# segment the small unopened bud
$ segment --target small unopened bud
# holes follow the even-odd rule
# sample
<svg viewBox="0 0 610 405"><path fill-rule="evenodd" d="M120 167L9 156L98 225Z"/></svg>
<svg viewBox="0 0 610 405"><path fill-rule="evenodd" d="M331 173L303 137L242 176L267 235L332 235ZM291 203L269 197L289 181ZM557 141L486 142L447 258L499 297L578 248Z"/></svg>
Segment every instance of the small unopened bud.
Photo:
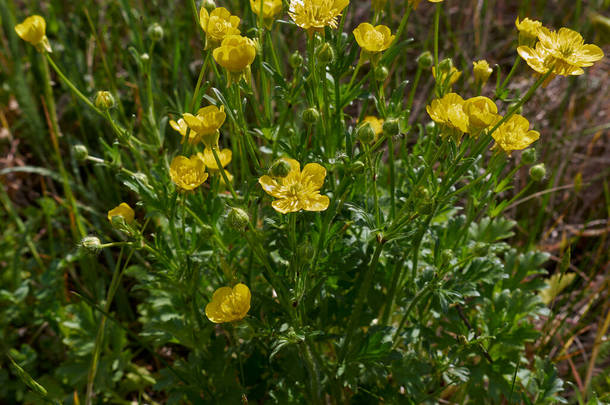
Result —
<svg viewBox="0 0 610 405"><path fill-rule="evenodd" d="M164 31L161 25L157 23L153 23L148 29L148 34L151 39L155 42L156 42L160 41L163 37L164 35Z"/></svg>
<svg viewBox="0 0 610 405"><path fill-rule="evenodd" d="M214 233L214 228L211 226L207 224L202 224L198 233L200 236L205 238L208 237L212 236Z"/></svg>
<svg viewBox="0 0 610 405"><path fill-rule="evenodd" d="M546 174L546 170L545 165L542 163L531 167L529 171L530 177L535 181L539 182L543 180L545 178Z"/></svg>
<svg viewBox="0 0 610 405"><path fill-rule="evenodd" d="M527 149L522 152L521 157L522 162L527 165L531 165L537 161L537 154L536 149L532 147Z"/></svg>
<svg viewBox="0 0 610 405"><path fill-rule="evenodd" d="M202 7L204 8L210 13L216 8L216 4L215 4L214 0L203 0L202 3Z"/></svg>
<svg viewBox="0 0 610 405"><path fill-rule="evenodd" d="M454 254L452 250L450 249L444 249L441 253L441 260L443 264L447 264L451 262L451 261L454 257Z"/></svg>
<svg viewBox="0 0 610 405"><path fill-rule="evenodd" d="M85 161L88 157L88 150L85 145L80 144L78 144L73 146L73 152L74 156L77 161L81 162Z"/></svg>
<svg viewBox="0 0 610 405"><path fill-rule="evenodd" d="M377 66L379 67L375 68L374 75L376 80L380 82L382 82L386 80L389 74L389 73L388 69L384 66Z"/></svg>
<svg viewBox="0 0 610 405"><path fill-rule="evenodd" d="M107 110L113 108L115 105L115 100L112 94L108 91L98 91L96 95L95 102L95 106L103 110Z"/></svg>
<svg viewBox="0 0 610 405"><path fill-rule="evenodd" d="M493 71L486 60L481 60L479 61L473 62L473 75L475 79L475 82L484 85L488 80Z"/></svg>
<svg viewBox="0 0 610 405"><path fill-rule="evenodd" d="M372 142L375 138L375 133L370 123L366 122L364 123L358 127L356 135L358 140L364 144L368 144Z"/></svg>
<svg viewBox="0 0 610 405"><path fill-rule="evenodd" d="M140 57L141 61L146 62L148 62L150 59L150 57L148 53L142 53Z"/></svg>
<svg viewBox="0 0 610 405"><path fill-rule="evenodd" d="M318 120L320 116L319 112L315 108L311 107L303 111L302 118L305 123L310 125L315 124Z"/></svg>
<svg viewBox="0 0 610 405"><path fill-rule="evenodd" d="M278 177L282 178L287 176L290 172L292 168L291 168L290 164L285 160L282 159L278 160L273 164L269 170L269 175L273 177Z"/></svg>
<svg viewBox="0 0 610 405"><path fill-rule="evenodd" d="M360 173L364 171L365 167L365 166L364 162L360 161L356 161L352 163L349 168L350 169L352 173Z"/></svg>
<svg viewBox="0 0 610 405"><path fill-rule="evenodd" d="M425 127L425 131L427 134L431 134L434 130L436 126L435 122L434 121L430 121L426 123Z"/></svg>
<svg viewBox="0 0 610 405"><path fill-rule="evenodd" d="M243 230L248 223L250 219L248 213L242 209L234 207L235 208L231 208L227 215L227 223L229 227L235 230Z"/></svg>
<svg viewBox="0 0 610 405"><path fill-rule="evenodd" d="M391 136L396 136L400 131L398 119L394 118L389 118L384 121L383 126L383 130L384 134Z"/></svg>
<svg viewBox="0 0 610 405"><path fill-rule="evenodd" d="M80 247L86 250L91 253L95 254L99 252L101 248L101 242L99 238L95 236L87 236L82 239L80 243Z"/></svg>
<svg viewBox="0 0 610 405"><path fill-rule="evenodd" d="M476 242L473 248L473 250L474 254L478 256L482 256L486 254L488 249L488 244L484 242L478 241L480 242Z"/></svg>
<svg viewBox="0 0 610 405"><path fill-rule="evenodd" d="M332 63L335 57L335 53L331 45L326 42L324 42L316 48L316 53L317 61L322 64L325 65Z"/></svg>
<svg viewBox="0 0 610 405"><path fill-rule="evenodd" d="M291 54L290 59L290 64L293 69L295 69L301 67L303 63L303 58L299 51L296 51Z"/></svg>
<svg viewBox="0 0 610 405"><path fill-rule="evenodd" d="M450 72L452 67L453 67L453 63L450 57L439 62L439 71L442 73L448 73Z"/></svg>
<svg viewBox="0 0 610 405"><path fill-rule="evenodd" d="M430 69L433 63L433 57L430 51L425 51L417 57L417 61L419 69L425 70Z"/></svg>

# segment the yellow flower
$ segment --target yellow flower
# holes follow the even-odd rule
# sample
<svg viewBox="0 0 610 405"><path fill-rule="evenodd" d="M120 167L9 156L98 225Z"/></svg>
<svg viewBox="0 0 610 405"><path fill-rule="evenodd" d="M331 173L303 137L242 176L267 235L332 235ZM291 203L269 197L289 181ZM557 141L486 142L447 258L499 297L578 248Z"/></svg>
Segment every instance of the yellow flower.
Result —
<svg viewBox="0 0 610 405"><path fill-rule="evenodd" d="M182 136L182 140L181 142L182 144L185 140L186 134L187 134L188 126L183 118L178 119L178 121L170 120L169 122L170 126Z"/></svg>
<svg viewBox="0 0 610 405"><path fill-rule="evenodd" d="M383 126L384 120L378 118L374 116L365 116L361 124L362 125L366 124L368 123L371 127L372 128L375 135L374 141L376 142L377 141L379 136L383 131Z"/></svg>
<svg viewBox="0 0 610 405"><path fill-rule="evenodd" d="M273 178L267 175L262 176L259 180L259 182L266 193L278 199L272 202L272 207L277 211L281 213L297 212L301 210L312 211L323 211L327 209L330 203L328 196L320 195L319 190L323 185L326 174L326 169L322 166L316 163L308 163L301 172L299 162L293 159L282 159L290 164L291 170L288 175L282 178Z"/></svg>
<svg viewBox="0 0 610 405"><path fill-rule="evenodd" d="M46 30L46 22L44 18L38 15L33 15L28 17L21 23L16 25L14 28L19 37L25 41L30 43L36 47L40 51L53 52L45 32Z"/></svg>
<svg viewBox="0 0 610 405"><path fill-rule="evenodd" d="M519 45L533 45L538 35L539 31L542 27L542 22L535 20L531 20L528 18L523 19L525 20L520 21L518 17L516 18L515 25L519 32Z"/></svg>
<svg viewBox="0 0 610 405"><path fill-rule="evenodd" d="M461 76L462 72L457 70L458 69L453 66L452 65L449 71L443 71L442 69L438 69L441 71L440 78L437 79L435 67L433 65L432 70L433 76L437 82L438 82L442 85L446 83L451 87Z"/></svg>
<svg viewBox="0 0 610 405"><path fill-rule="evenodd" d="M353 32L353 33L358 44L363 50L369 53L376 53L381 52L389 48L389 47L394 40L395 36L391 34L390 28L384 25L374 26L368 23L361 23Z"/></svg>
<svg viewBox="0 0 610 405"><path fill-rule="evenodd" d="M206 147L203 153L198 153L197 155L203 162L208 170L211 172L219 171L219 168L214 157L213 153L211 149ZM229 149L223 149L217 151L219 159L223 168L227 166L231 162L232 158L232 151Z"/></svg>
<svg viewBox="0 0 610 405"><path fill-rule="evenodd" d="M278 15L282 10L283 5L282 0L250 0L251 10L257 15L259 15L261 11L261 2L262 4L262 17L264 25L268 28L270 28L276 15Z"/></svg>
<svg viewBox="0 0 610 405"><path fill-rule="evenodd" d="M556 273L544 281L546 285L539 291L538 295L544 304L548 305L567 287L574 281L576 277L576 273Z"/></svg>
<svg viewBox="0 0 610 405"><path fill-rule="evenodd" d="M109 211L108 210L107 217L111 223L113 217L122 217L125 223L129 224L133 222L135 217L134 211L128 204L123 202L116 207Z"/></svg>
<svg viewBox="0 0 610 405"><path fill-rule="evenodd" d="M216 147L219 136L218 130L223 124L226 118L226 114L224 111L224 105L219 108L213 105L198 109L197 116L189 113L184 113L183 117L186 124L191 130L188 141L191 144L196 144L202 140L206 147Z"/></svg>
<svg viewBox="0 0 610 405"><path fill-rule="evenodd" d="M408 4L412 5L413 9L417 9L417 8L419 4L422 0L408 0ZM429 2L434 3L442 2L444 0L428 0Z"/></svg>
<svg viewBox="0 0 610 405"><path fill-rule="evenodd" d="M250 308L251 297L251 293L249 289L246 285L240 283L232 287L221 287L214 292L212 299L206 306L205 311L206 315L211 322L216 323L220 323L237 321L243 319L247 314Z"/></svg>
<svg viewBox="0 0 610 405"><path fill-rule="evenodd" d="M202 184L208 177L208 173L205 172L205 166L202 160L196 156L192 156L188 158L184 156L176 156L172 161L170 165L170 176L173 182L183 190L193 190Z"/></svg>
<svg viewBox="0 0 610 405"><path fill-rule="evenodd" d="M466 133L469 129L469 120L468 116L464 111L464 99L459 95L455 93L448 93L440 99L435 99L426 108L429 115L434 121L447 127L453 130L457 130L461 133Z"/></svg>
<svg viewBox="0 0 610 405"><path fill-rule="evenodd" d="M323 31L324 27L328 26L332 28L337 28L337 18L341 13L349 4L349 0L291 0L289 10L289 14L297 26L307 30L310 35L316 32Z"/></svg>
<svg viewBox="0 0 610 405"><path fill-rule="evenodd" d="M497 114L498 110L496 104L491 99L481 96L468 99L464 102L463 109L469 120L469 133L476 135L482 130L498 122L501 117Z"/></svg>
<svg viewBox="0 0 610 405"><path fill-rule="evenodd" d="M216 8L209 14L207 10L201 6L199 18L201 27L206 34L206 45L205 49L209 49L218 46L228 35L239 35L240 31L238 27L240 22L240 18L232 15L226 8L222 7Z"/></svg>
<svg viewBox="0 0 610 405"><path fill-rule="evenodd" d="M528 64L532 69L541 74L547 73L553 67L553 72L545 84L557 75L581 75L585 72L581 67L590 67L597 61L603 58L604 54L602 50L597 46L592 44L585 44L581 35L577 32L567 28L562 28L557 31L551 31L544 27L541 27L538 33L538 37L539 41L534 48L526 46L519 46L517 49L519 54Z"/></svg>
<svg viewBox="0 0 610 405"><path fill-rule="evenodd" d="M516 150L522 150L526 148L540 137L539 131L529 130L529 121L521 115L516 114L512 116L492 133L492 136L496 142L497 145L510 155L511 151Z"/></svg>
<svg viewBox="0 0 610 405"><path fill-rule="evenodd" d="M486 60L482 60L473 62L473 73L475 80L475 82L484 85L488 80L493 71Z"/></svg>
<svg viewBox="0 0 610 405"><path fill-rule="evenodd" d="M238 82L243 77L247 82L249 75L249 69L256 56L256 47L254 42L249 38L238 35L230 35L223 40L221 46L217 48L213 51L213 56L216 62L228 71L229 81L229 85L234 82Z"/></svg>

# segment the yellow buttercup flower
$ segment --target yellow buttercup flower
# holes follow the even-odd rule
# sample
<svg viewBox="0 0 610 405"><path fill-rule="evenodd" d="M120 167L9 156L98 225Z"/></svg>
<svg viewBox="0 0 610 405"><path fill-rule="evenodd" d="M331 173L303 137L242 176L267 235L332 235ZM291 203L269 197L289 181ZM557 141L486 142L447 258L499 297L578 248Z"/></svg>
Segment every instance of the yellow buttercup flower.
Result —
<svg viewBox="0 0 610 405"><path fill-rule="evenodd" d="M205 49L216 48L228 35L239 35L240 31L238 27L240 23L240 18L231 14L226 8L222 7L216 8L210 13L203 7L201 7L199 17L201 27L206 34L206 45Z"/></svg>
<svg viewBox="0 0 610 405"><path fill-rule="evenodd" d="M332 28L337 28L337 20L341 13L349 4L349 0L291 0L289 10L289 14L296 25L306 30L311 35L315 32L323 31L324 27L328 26Z"/></svg>
<svg viewBox="0 0 610 405"><path fill-rule="evenodd" d="M512 116L492 133L492 136L496 142L496 145L509 154L514 150L522 150L526 148L534 142L540 137L540 133L533 130L529 130L530 123L525 117L517 114Z"/></svg>
<svg viewBox="0 0 610 405"><path fill-rule="evenodd" d="M188 126L183 118L181 118L177 120L179 121L171 120L169 122L170 126L182 136L182 138L181 142L182 144L185 140L187 134Z"/></svg>
<svg viewBox="0 0 610 405"><path fill-rule="evenodd" d="M111 223L113 217L122 217L125 223L129 224L133 222L135 217L135 212L128 204L123 202L116 207L107 212L107 218Z"/></svg>
<svg viewBox="0 0 610 405"><path fill-rule="evenodd" d="M218 130L223 124L226 118L226 114L224 111L224 105L219 108L213 105L212 105L199 109L196 115L184 112L183 117L186 124L191 130L188 141L191 144L196 144L202 140L206 147L216 147L218 142L219 135Z"/></svg>
<svg viewBox="0 0 610 405"><path fill-rule="evenodd" d="M390 28L384 25L374 26L368 23L361 23L353 32L358 45L365 51L372 54L384 51L389 48L395 38L395 36L391 34Z"/></svg>
<svg viewBox="0 0 610 405"><path fill-rule="evenodd" d="M193 190L205 182L208 177L208 173L205 172L205 166L202 160L196 156L192 156L188 158L184 156L176 156L172 161L170 165L170 176L173 182L179 187L184 190Z"/></svg>
<svg viewBox="0 0 610 405"><path fill-rule="evenodd" d="M383 126L384 120L378 118L374 116L367 116L363 118L362 123L361 125L368 124L371 126L375 135L374 141L376 142L377 141L379 136L383 131Z"/></svg>
<svg viewBox="0 0 610 405"><path fill-rule="evenodd" d="M254 42L249 38L238 35L230 35L223 40L221 46L214 50L213 55L216 62L227 70L229 79L229 83L238 82L242 77L248 82L250 65L254 60L256 56L256 47Z"/></svg>
<svg viewBox="0 0 610 405"><path fill-rule="evenodd" d="M541 74L545 74L552 68L553 72L545 84L557 75L567 76L570 75L582 75L584 72L583 67L590 67L597 61L603 58L604 54L602 50L597 46L592 44L585 44L581 35L577 32L567 28L562 28L557 31L551 31L544 27L539 30L538 37L539 41L534 48L526 46L519 46L517 49L519 54L528 64L532 69Z"/></svg>
<svg viewBox="0 0 610 405"><path fill-rule="evenodd" d="M436 71L435 67L433 65L432 70L433 76L438 83L443 84L447 83L450 87L457 82L463 72L457 70L454 66L451 66L450 70L446 71L439 69L441 73L439 78L437 78Z"/></svg>
<svg viewBox="0 0 610 405"><path fill-rule="evenodd" d="M323 211L327 209L330 201L328 197L320 194L319 190L323 185L326 175L326 169L322 166L316 163L308 163L301 172L299 162L293 159L284 158L283 160L289 163L291 170L288 175L282 178L273 178L267 175L262 176L259 181L264 191L277 199L272 202L272 207L277 211L281 213L297 212L301 210L312 211Z"/></svg>
<svg viewBox="0 0 610 405"><path fill-rule="evenodd" d="M266 28L270 29L274 19L282 10L283 5L282 0L250 0L251 9L255 14L260 16L262 10L262 16L263 22Z"/></svg>
<svg viewBox="0 0 610 405"><path fill-rule="evenodd" d="M489 64L486 60L481 60L473 62L473 73L475 80L475 82L484 85L488 80L493 71Z"/></svg>
<svg viewBox="0 0 610 405"><path fill-rule="evenodd" d="M434 121L452 130L458 131L461 134L469 131L469 117L464 111L464 107L465 101L461 96L455 93L448 93L440 99L435 99L426 108L429 115Z"/></svg>
<svg viewBox="0 0 610 405"><path fill-rule="evenodd" d="M422 0L408 0L408 4L409 4L414 8L412 9L417 9L418 6ZM428 0L429 2L434 3L442 2L444 0Z"/></svg>
<svg viewBox="0 0 610 405"><path fill-rule="evenodd" d="M214 292L212 299L206 306L205 311L206 315L210 321L216 323L233 322L243 319L247 314L250 308L251 298L251 293L249 289L246 285L240 283L232 287L221 287Z"/></svg>
<svg viewBox="0 0 610 405"><path fill-rule="evenodd" d="M33 15L28 17L21 23L16 25L14 28L18 36L25 41L30 43L36 47L40 51L52 52L51 46L46 35L46 22L44 18L38 15Z"/></svg>
<svg viewBox="0 0 610 405"><path fill-rule="evenodd" d="M468 132L475 136L483 130L496 123L502 118L497 114L498 110L496 105L490 98L479 96L466 100L463 105L463 111L468 117L468 124L469 130Z"/></svg>
<svg viewBox="0 0 610 405"><path fill-rule="evenodd" d="M542 27L542 23L539 21L526 18L520 21L518 17L516 18L515 25L519 32L519 45L533 45L535 42L538 35L539 31Z"/></svg>
<svg viewBox="0 0 610 405"><path fill-rule="evenodd" d="M202 160L206 167L210 172L214 172L219 171L219 168L214 157L213 153L211 149L206 147L203 153L198 153L197 156ZM227 166L231 162L232 158L232 151L229 149L223 149L217 151L218 156L220 161L223 168Z"/></svg>

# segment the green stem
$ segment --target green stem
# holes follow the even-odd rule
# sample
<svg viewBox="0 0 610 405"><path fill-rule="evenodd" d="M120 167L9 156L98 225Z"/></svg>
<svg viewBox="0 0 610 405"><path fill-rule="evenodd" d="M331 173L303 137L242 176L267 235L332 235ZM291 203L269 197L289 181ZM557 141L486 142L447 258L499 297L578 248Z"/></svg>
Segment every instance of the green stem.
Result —
<svg viewBox="0 0 610 405"><path fill-rule="evenodd" d="M520 63L521 59L520 55L517 55L517 56L509 73L503 82L500 87L496 92L496 96L500 95L505 88L512 77L516 71Z"/></svg>
<svg viewBox="0 0 610 405"><path fill-rule="evenodd" d="M228 178L228 177L222 164L218 155L217 149L216 147L212 147L211 149L217 166L220 173L223 179L233 198L236 202L238 199L238 197L234 189L232 184Z"/></svg>
<svg viewBox="0 0 610 405"><path fill-rule="evenodd" d="M207 52L202 65L198 78L193 96L188 111L195 113L196 102L197 102L199 92L205 73L207 65L208 65L211 52Z"/></svg>
<svg viewBox="0 0 610 405"><path fill-rule="evenodd" d="M399 339L401 329L402 329L411 312L420 299L431 289L433 285L432 283L429 283L421 289L414 297L411 301L406 309L404 314L394 335L393 340L394 341L393 348L396 348L399 343L398 337Z"/></svg>
<svg viewBox="0 0 610 405"><path fill-rule="evenodd" d="M434 61L435 71L439 78L440 75L438 70L439 58L438 52L439 54L439 25L441 5L442 4L438 3L436 5L434 21Z"/></svg>

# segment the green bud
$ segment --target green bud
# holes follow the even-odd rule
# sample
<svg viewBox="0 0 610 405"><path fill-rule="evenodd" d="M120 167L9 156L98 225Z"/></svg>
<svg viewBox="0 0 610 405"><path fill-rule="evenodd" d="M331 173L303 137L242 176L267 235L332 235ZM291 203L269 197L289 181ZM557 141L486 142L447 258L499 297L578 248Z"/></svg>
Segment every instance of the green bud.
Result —
<svg viewBox="0 0 610 405"><path fill-rule="evenodd" d="M158 42L162 39L164 35L164 31L160 24L156 23L154 23L148 28L147 32L149 36L154 42Z"/></svg>
<svg viewBox="0 0 610 405"><path fill-rule="evenodd" d="M379 66L375 68L374 75L376 80L380 82L382 82L386 80L389 74L389 73L388 69L384 66Z"/></svg>
<svg viewBox="0 0 610 405"><path fill-rule="evenodd" d="M317 47L316 51L316 55L317 61L323 65L327 65L333 62L335 58L335 54L334 50L330 44L325 42Z"/></svg>
<svg viewBox="0 0 610 405"><path fill-rule="evenodd" d="M518 103L517 102L513 102L508 105L508 111L510 111L518 105ZM521 106L514 112L517 114L521 114L522 112L522 106Z"/></svg>
<svg viewBox="0 0 610 405"><path fill-rule="evenodd" d="M375 139L375 133L373 129L369 123L368 122L359 126L357 130L356 136L359 141L365 144L367 144L371 142Z"/></svg>
<svg viewBox="0 0 610 405"><path fill-rule="evenodd" d="M73 146L73 152L74 156L77 161L81 162L85 161L88 157L88 150L85 145L80 144L78 144Z"/></svg>
<svg viewBox="0 0 610 405"><path fill-rule="evenodd" d="M214 228L211 226L207 224L203 224L202 223L201 228L198 233L199 233L200 236L205 238L210 237L214 234Z"/></svg>
<svg viewBox="0 0 610 405"><path fill-rule="evenodd" d="M291 169L291 168L290 164L286 161L282 159L281 159L279 160L278 160L273 164L269 170L269 175L273 177L278 177L282 178L286 176L290 173Z"/></svg>
<svg viewBox="0 0 610 405"><path fill-rule="evenodd" d="M293 69L297 69L303 65L303 58L301 55L299 51L296 51L291 54L290 59L290 64Z"/></svg>
<svg viewBox="0 0 610 405"><path fill-rule="evenodd" d="M355 161L349 166L349 170L353 173L355 173L355 174L363 172L365 168L365 166L364 162L360 161Z"/></svg>
<svg viewBox="0 0 610 405"><path fill-rule="evenodd" d="M453 66L452 59L451 61L450 57L439 62L439 71L443 73L448 73L452 70L451 69Z"/></svg>
<svg viewBox="0 0 610 405"><path fill-rule="evenodd" d="M454 257L453 251L450 249L444 249L441 253L441 260L443 264L447 264L451 262L451 261Z"/></svg>
<svg viewBox="0 0 610 405"><path fill-rule="evenodd" d="M90 235L85 237L81 240L79 246L82 248L91 253L96 254L101 250L101 242L99 238L95 236Z"/></svg>
<svg viewBox="0 0 610 405"><path fill-rule="evenodd" d="M546 169L544 163L540 163L530 168L529 173L532 180L539 182L543 180L545 178L546 174Z"/></svg>
<svg viewBox="0 0 610 405"><path fill-rule="evenodd" d="M416 60L418 64L418 67L423 70L426 70L431 68L433 63L433 57L431 53L432 52L426 51L424 52L418 56Z"/></svg>
<svg viewBox="0 0 610 405"><path fill-rule="evenodd" d="M521 157L522 162L527 165L531 165L537 161L537 152L535 148L531 147L522 152Z"/></svg>
<svg viewBox="0 0 610 405"><path fill-rule="evenodd" d="M236 208L234 207L228 212L227 217L227 223L229 227L235 230L243 230L250 220L249 216L247 212L240 208Z"/></svg>
<svg viewBox="0 0 610 405"><path fill-rule="evenodd" d="M111 93L107 91L98 91L95 98L95 106L99 108L99 109L106 110L113 108L115 105L115 100Z"/></svg>
<svg viewBox="0 0 610 405"><path fill-rule="evenodd" d="M384 121L383 126L383 130L384 134L386 134L390 136L396 136L400 131L398 119L394 118L389 118Z"/></svg>
<svg viewBox="0 0 610 405"><path fill-rule="evenodd" d="M150 55L148 53L144 53L140 55L140 57L141 61L146 63L147 62L150 60Z"/></svg>
<svg viewBox="0 0 610 405"><path fill-rule="evenodd" d="M315 124L318 120L320 116L320 115L316 108L311 107L303 111L302 116L303 121L307 124L311 125Z"/></svg>
<svg viewBox="0 0 610 405"><path fill-rule="evenodd" d="M434 129L435 129L436 125L434 121L430 121L426 123L425 127L425 131L428 135L429 134L433 133Z"/></svg>
<svg viewBox="0 0 610 405"><path fill-rule="evenodd" d="M484 242L476 242L473 248L473 253L478 256L482 256L486 254L488 249L488 244Z"/></svg>
<svg viewBox="0 0 610 405"><path fill-rule="evenodd" d="M204 8L210 13L216 8L216 4L215 4L214 0L203 0L202 5L203 9Z"/></svg>

